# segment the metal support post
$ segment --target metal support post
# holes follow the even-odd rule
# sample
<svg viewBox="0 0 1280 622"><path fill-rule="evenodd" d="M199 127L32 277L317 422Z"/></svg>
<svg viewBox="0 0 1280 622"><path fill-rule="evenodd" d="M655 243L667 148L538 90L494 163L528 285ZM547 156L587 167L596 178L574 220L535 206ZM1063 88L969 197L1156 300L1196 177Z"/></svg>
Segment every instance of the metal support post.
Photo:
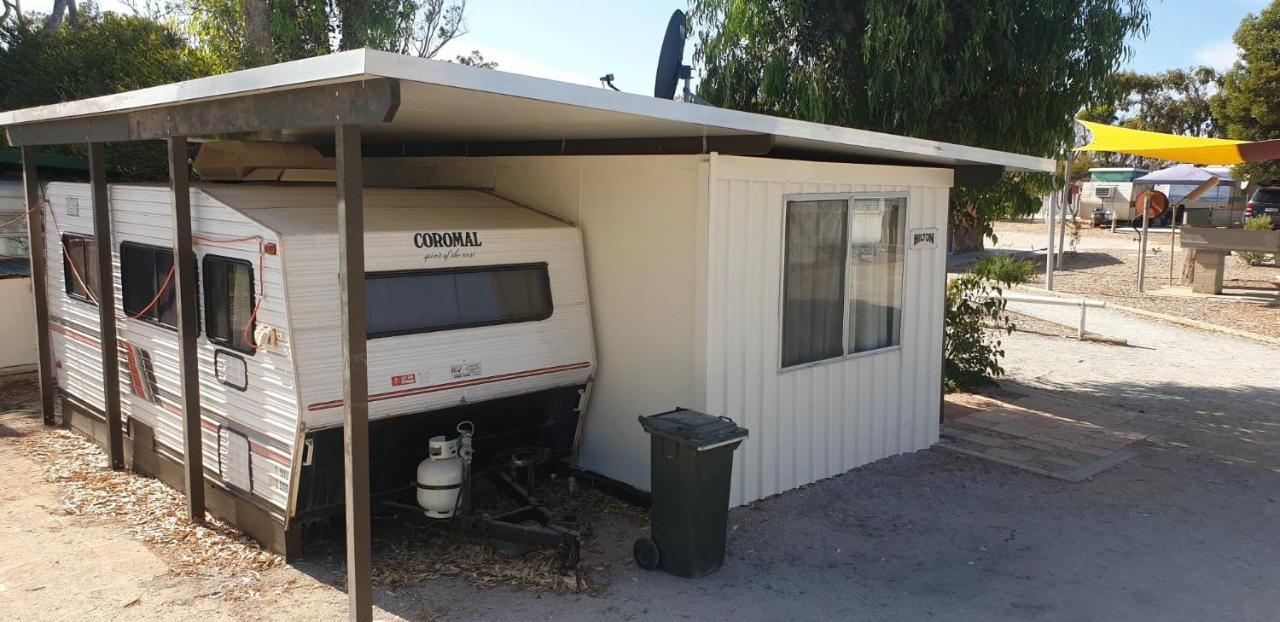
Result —
<svg viewBox="0 0 1280 622"><path fill-rule="evenodd" d="M100 143L88 143L94 233L98 266L98 303L100 327L103 378L104 410L108 431L108 454L112 470L124 469L123 430L120 402L119 357L116 324L112 257L113 241L108 189L106 177L104 144Z"/></svg>
<svg viewBox="0 0 1280 622"><path fill-rule="evenodd" d="M178 324L184 468L189 520L200 523L205 521L205 507L200 394L196 343L199 328L197 310L197 272L192 233L189 172L187 161L187 137L174 137L167 140L173 212L175 286Z"/></svg>
<svg viewBox="0 0 1280 622"><path fill-rule="evenodd" d="M46 426L55 424L55 386L52 379L52 356L48 307L46 235L43 225L42 197L36 164L36 155L33 147L25 146L21 148L22 168L27 218L29 261L34 304L37 344L37 367L43 422Z"/></svg>
<svg viewBox="0 0 1280 622"><path fill-rule="evenodd" d="M372 619L369 449L368 426L368 397L364 239L363 190L361 152L361 128L357 125L338 125L335 130L339 237L339 265L344 402L344 455L347 576L350 620L366 622Z"/></svg>

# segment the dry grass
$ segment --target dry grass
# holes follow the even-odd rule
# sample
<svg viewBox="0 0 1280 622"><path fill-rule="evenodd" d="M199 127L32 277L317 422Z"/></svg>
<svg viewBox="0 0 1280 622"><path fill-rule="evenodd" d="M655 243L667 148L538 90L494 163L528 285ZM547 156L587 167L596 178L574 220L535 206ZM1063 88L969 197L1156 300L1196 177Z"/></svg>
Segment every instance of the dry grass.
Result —
<svg viewBox="0 0 1280 622"><path fill-rule="evenodd" d="M263 589L262 573L284 563L281 557L263 549L232 527L213 519L205 525L197 525L185 518L186 507L183 495L158 480L129 472L109 470L106 454L97 446L70 430L43 428L13 440L23 453L39 465L47 478L58 486L62 511L68 515L104 519L119 525L162 557L177 576L198 577L216 582L221 596L232 599L257 597Z"/></svg>
<svg viewBox="0 0 1280 622"><path fill-rule="evenodd" d="M46 478L57 485L64 514L117 524L162 557L176 575L201 578L215 584L212 596L232 600L251 599L288 588L263 577L265 572L283 565L283 558L262 548L234 528L214 519L202 527L185 519L185 496L158 480L132 472L109 470L106 453L97 445L68 429L33 426L29 433L11 439L23 454L40 466ZM589 559L567 573L553 551L537 551L517 556L506 555L478 538L463 536L444 526L377 525L373 584L392 588L440 579L460 580L482 589L503 586L537 592L577 592L594 588L584 569L602 567ZM648 513L588 487L569 496L563 485L540 492L556 507L592 522L617 523L626 531L648 525ZM32 407L38 394L34 380L25 379L0 385L0 405ZM336 565L343 562L341 537L326 544ZM331 576L342 577L343 569L338 567Z"/></svg>

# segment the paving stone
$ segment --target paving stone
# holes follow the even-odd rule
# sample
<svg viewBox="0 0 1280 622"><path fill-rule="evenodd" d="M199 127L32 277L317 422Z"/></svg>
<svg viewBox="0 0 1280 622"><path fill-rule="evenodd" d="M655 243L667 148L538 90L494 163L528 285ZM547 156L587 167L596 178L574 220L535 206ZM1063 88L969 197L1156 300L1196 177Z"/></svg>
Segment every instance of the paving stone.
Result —
<svg viewBox="0 0 1280 622"><path fill-rule="evenodd" d="M1014 443L1020 446L1036 450L1042 452L1052 452L1056 450L1055 446L1038 441L1032 438L1020 438L1015 439Z"/></svg>
<svg viewBox="0 0 1280 622"><path fill-rule="evenodd" d="M1015 450L996 447L985 449L985 454L994 458L1020 463L1028 461L1032 458L1031 454Z"/></svg>
<svg viewBox="0 0 1280 622"><path fill-rule="evenodd" d="M1011 422L1009 423L1004 423L991 427L992 430L1013 436L1026 437L1046 431L1043 428L1022 422Z"/></svg>
<svg viewBox="0 0 1280 622"><path fill-rule="evenodd" d="M1009 444L1008 440L977 432L965 430L953 430L955 438L989 447L1000 447Z"/></svg>
<svg viewBox="0 0 1280 622"><path fill-rule="evenodd" d="M1054 454L1041 454L1036 456L1037 460L1042 460L1055 465L1058 467L1077 468L1086 464L1091 460L1078 460L1065 456Z"/></svg>
<svg viewBox="0 0 1280 622"><path fill-rule="evenodd" d="M1083 443L1077 443L1069 449L1094 456L1101 457L1108 456L1116 452L1114 450L1101 448Z"/></svg>
<svg viewBox="0 0 1280 622"><path fill-rule="evenodd" d="M1075 441L1061 439L1042 433L1027 437L1031 440L1059 449L1066 449L1073 445Z"/></svg>
<svg viewBox="0 0 1280 622"><path fill-rule="evenodd" d="M989 428L999 424L1002 421L996 420L992 420L985 418L978 418L974 416L966 416L949 423L954 424L959 424L971 426L979 428Z"/></svg>

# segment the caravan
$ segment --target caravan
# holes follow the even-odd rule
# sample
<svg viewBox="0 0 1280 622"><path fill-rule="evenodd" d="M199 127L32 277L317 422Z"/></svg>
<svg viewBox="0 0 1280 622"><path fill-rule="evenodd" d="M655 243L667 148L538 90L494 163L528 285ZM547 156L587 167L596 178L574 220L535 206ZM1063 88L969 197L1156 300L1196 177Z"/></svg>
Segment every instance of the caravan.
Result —
<svg viewBox="0 0 1280 622"><path fill-rule="evenodd" d="M577 227L481 190L366 189L368 357L375 496L402 489L427 451L426 438L452 431L461 417L474 420L478 442L491 449L536 442L565 457L573 450L594 358L581 235ZM323 518L342 509L342 378L336 257L332 251L337 233L331 186L204 184L192 191L193 226L200 279L200 380L205 468L213 485L277 523ZM122 387L121 404L137 453L149 451L181 461L182 438L169 195L165 186L112 186L113 238L110 242L115 265ZM47 189L48 252L50 313L57 378L66 399L98 412L103 406L97 307L103 297L94 289L93 231L87 184L53 183ZM154 439L144 447L136 439Z"/></svg>

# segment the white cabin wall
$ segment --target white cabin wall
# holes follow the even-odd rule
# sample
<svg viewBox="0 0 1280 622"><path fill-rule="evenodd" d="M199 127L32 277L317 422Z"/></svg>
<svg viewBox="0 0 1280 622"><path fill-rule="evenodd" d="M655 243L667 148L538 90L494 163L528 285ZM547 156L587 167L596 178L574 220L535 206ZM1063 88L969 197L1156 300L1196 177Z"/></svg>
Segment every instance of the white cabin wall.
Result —
<svg viewBox="0 0 1280 622"><path fill-rule="evenodd" d="M750 430L750 436L735 453L731 505L742 504L828 477L882 458L927 447L937 440L941 374L941 333L945 276L945 244L931 250L906 250L902 341L900 349L780 372L782 250L785 195L802 193L909 192L906 230L933 226L945 240L947 198L953 175L950 170L770 160L713 155L710 165L710 197L705 399L708 413L730 417Z"/></svg>
<svg viewBox="0 0 1280 622"><path fill-rule="evenodd" d="M598 364L578 459L583 467L645 489L649 487L649 440L636 418L680 407L703 409L702 373L696 365L702 346L698 336L699 258L704 256L705 238L699 225L699 195L705 196L705 156L580 156L570 157L418 158L370 159L364 164L367 185L460 186L488 188L507 198L580 225L584 241Z"/></svg>

